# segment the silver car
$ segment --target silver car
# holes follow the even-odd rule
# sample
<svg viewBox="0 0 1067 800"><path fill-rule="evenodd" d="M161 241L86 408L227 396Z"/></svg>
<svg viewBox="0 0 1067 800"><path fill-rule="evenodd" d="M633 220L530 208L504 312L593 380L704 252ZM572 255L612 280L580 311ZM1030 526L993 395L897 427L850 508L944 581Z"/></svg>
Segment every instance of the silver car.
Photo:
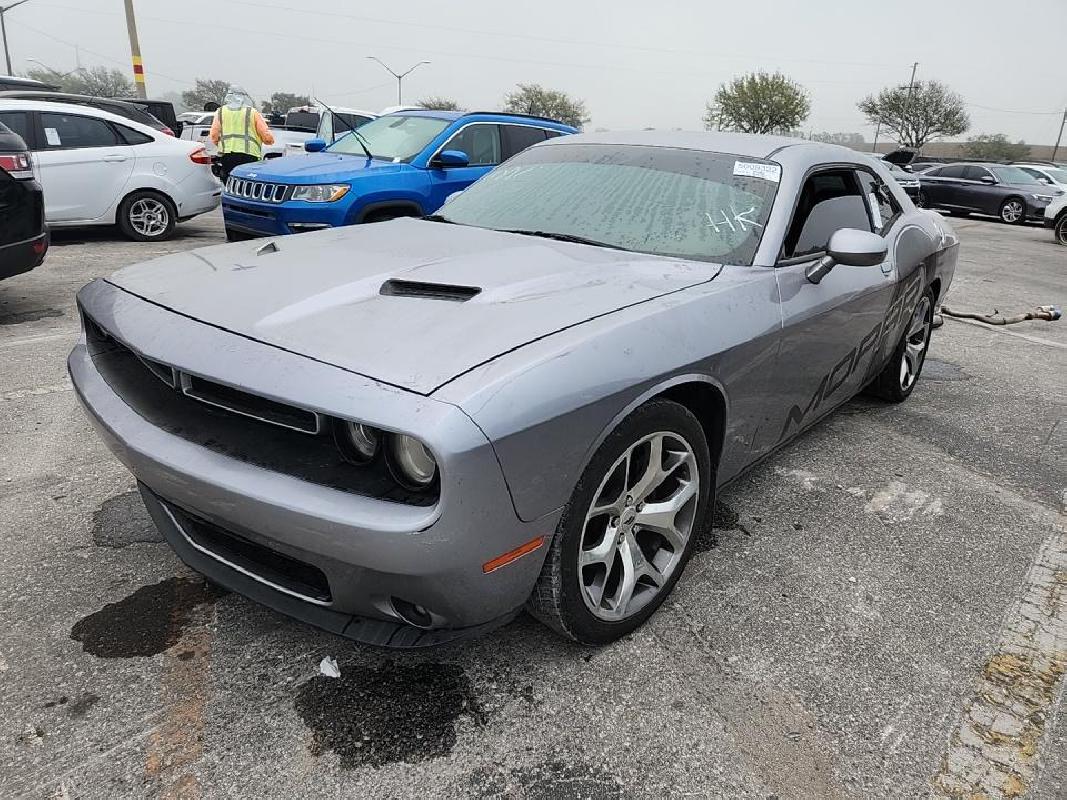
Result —
<svg viewBox="0 0 1067 800"><path fill-rule="evenodd" d="M715 492L864 388L899 403L914 390L929 343L933 310L950 287L959 241L941 216L915 208L881 163L841 146L727 133L576 134L539 143L499 167L426 219L406 219L170 255L90 283L78 294L85 334L68 359L74 385L100 435L138 479L147 510L180 557L213 580L292 616L366 643L410 647L439 643L497 627L525 608L559 632L589 645L610 642L645 622L671 591L709 519Z"/></svg>

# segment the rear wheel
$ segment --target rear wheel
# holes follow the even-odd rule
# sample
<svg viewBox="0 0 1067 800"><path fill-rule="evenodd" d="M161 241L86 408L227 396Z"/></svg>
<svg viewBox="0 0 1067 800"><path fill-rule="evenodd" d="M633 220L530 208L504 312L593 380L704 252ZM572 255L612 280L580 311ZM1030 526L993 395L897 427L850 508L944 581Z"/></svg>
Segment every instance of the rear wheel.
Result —
<svg viewBox="0 0 1067 800"><path fill-rule="evenodd" d="M875 394L891 402L902 402L910 396L919 378L929 346L933 323L934 296L932 290L928 288L917 304L900 341L891 358L871 387Z"/></svg>
<svg viewBox="0 0 1067 800"><path fill-rule="evenodd" d="M690 557L693 542L705 522L715 486L708 446L700 423L684 406L668 400L654 400L631 413L602 444L581 477L564 512L528 607L534 616L557 631L584 644L605 644L626 635L644 623L670 593Z"/></svg>
<svg viewBox="0 0 1067 800"><path fill-rule="evenodd" d="M123 200L118 211L118 224L124 235L135 241L162 241L171 237L175 229L177 218L176 210L171 200L161 193L145 190L136 192Z"/></svg>
<svg viewBox="0 0 1067 800"><path fill-rule="evenodd" d="M1023 202L1020 198L1008 198L1002 205L999 212L999 215L1002 221L1008 224L1022 224L1025 220L1025 206Z"/></svg>
<svg viewBox="0 0 1067 800"><path fill-rule="evenodd" d="M1054 224L1054 237L1056 242L1061 245L1067 246L1067 213L1062 213Z"/></svg>

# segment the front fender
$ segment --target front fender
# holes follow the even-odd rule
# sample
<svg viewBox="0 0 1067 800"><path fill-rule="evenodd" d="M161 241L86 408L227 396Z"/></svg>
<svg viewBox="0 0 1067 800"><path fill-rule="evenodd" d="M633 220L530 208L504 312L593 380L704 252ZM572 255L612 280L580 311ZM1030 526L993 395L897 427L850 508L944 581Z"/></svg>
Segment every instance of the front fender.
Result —
<svg viewBox="0 0 1067 800"><path fill-rule="evenodd" d="M729 267L715 280L580 324L515 350L444 385L432 397L459 405L492 441L520 519L529 522L566 504L582 471L605 438L626 415L647 400L681 383L702 382L715 387L724 396L728 407L719 476L724 481L749 459L749 450L766 411L764 386L771 375L781 325L773 269Z"/></svg>

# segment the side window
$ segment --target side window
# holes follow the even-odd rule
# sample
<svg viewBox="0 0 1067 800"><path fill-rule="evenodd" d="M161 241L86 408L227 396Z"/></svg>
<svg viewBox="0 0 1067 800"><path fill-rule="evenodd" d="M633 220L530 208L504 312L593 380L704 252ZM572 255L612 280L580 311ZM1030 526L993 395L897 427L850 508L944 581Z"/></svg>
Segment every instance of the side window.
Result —
<svg viewBox="0 0 1067 800"><path fill-rule="evenodd" d="M473 124L466 127L454 136L443 146L441 150L460 150L467 154L470 166L485 166L496 165L501 162L501 145L500 126L493 124Z"/></svg>
<svg viewBox="0 0 1067 800"><path fill-rule="evenodd" d="M550 129L545 129L546 138L549 139L564 135L565 134L561 131Z"/></svg>
<svg viewBox="0 0 1067 800"><path fill-rule="evenodd" d="M127 145L140 145L156 141L150 136L141 132L120 124L113 124L120 137Z"/></svg>
<svg viewBox="0 0 1067 800"><path fill-rule="evenodd" d="M979 181L984 177L992 177L992 174L986 168L975 166L969 166L965 168L963 177L968 180Z"/></svg>
<svg viewBox="0 0 1067 800"><path fill-rule="evenodd" d="M938 174L938 177L961 179L965 177L966 167L962 166L949 166L942 168Z"/></svg>
<svg viewBox="0 0 1067 800"><path fill-rule="evenodd" d="M888 187L877 177L869 173L860 171L858 176L870 209L875 232L880 234L887 229L892 221L900 213L901 209Z"/></svg>
<svg viewBox="0 0 1067 800"><path fill-rule="evenodd" d="M33 138L31 135L31 124L29 112L21 111L5 111L0 113L0 123L2 123L22 138L24 142L28 147L33 148Z"/></svg>
<svg viewBox="0 0 1067 800"><path fill-rule="evenodd" d="M117 135L107 122L100 119L72 114L64 114L48 112L40 112L41 126L45 135L42 150L100 147L112 146L119 143Z"/></svg>
<svg viewBox="0 0 1067 800"><path fill-rule="evenodd" d="M811 175L806 181L802 190L793 220L783 246L783 257L788 258L807 255L825 250L831 235L839 229L850 228L871 231L871 224L867 204L854 172L850 170L832 170Z"/></svg>
<svg viewBox="0 0 1067 800"><path fill-rule="evenodd" d="M502 125L505 139L504 156L505 160L515 155L536 143L544 141L546 137L544 129L523 125Z"/></svg>

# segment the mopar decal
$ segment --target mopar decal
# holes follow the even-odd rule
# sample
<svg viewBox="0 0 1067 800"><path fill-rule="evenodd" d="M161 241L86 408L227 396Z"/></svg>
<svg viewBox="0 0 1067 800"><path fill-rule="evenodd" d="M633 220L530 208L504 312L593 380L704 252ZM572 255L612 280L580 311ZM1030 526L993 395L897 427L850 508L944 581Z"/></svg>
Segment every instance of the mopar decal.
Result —
<svg viewBox="0 0 1067 800"><path fill-rule="evenodd" d="M805 407L794 405L788 412L778 441L783 440L793 426L800 427L805 419L828 399L833 396L871 353L883 352L887 337L895 336L902 322L904 309L909 309L914 313L922 286L923 270L916 270L908 284L894 297L883 320L861 339L858 345L850 350L821 380ZM864 381L865 385L883 365L873 359L868 367Z"/></svg>

